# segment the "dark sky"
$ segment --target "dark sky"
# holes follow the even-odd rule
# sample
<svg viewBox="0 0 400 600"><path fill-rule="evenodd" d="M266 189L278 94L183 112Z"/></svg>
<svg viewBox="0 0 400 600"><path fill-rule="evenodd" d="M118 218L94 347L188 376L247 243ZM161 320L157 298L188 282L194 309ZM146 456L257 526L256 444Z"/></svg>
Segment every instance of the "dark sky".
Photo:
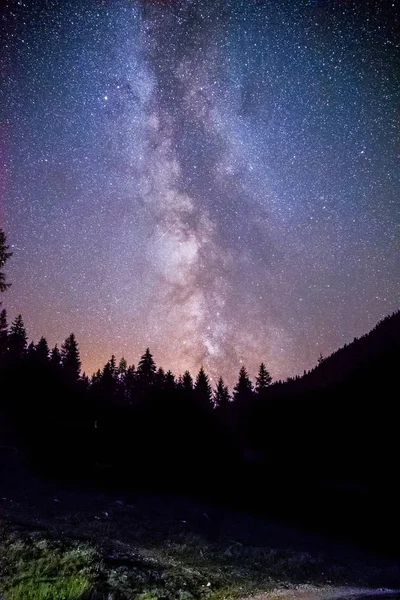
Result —
<svg viewBox="0 0 400 600"><path fill-rule="evenodd" d="M324 356L373 327L378 320L399 307L400 139L400 9L398 1L312 0L107 0L63 1L9 0L1 5L1 222L15 253L6 268L12 287L3 299L10 320L21 312L31 339L45 335L52 346L74 331L80 344L84 369L90 374L115 354L135 363L148 345L158 364L178 375L188 367L194 374L202 363L211 376L222 374L231 384L243 362L253 377L262 359L276 379L296 374L314 365L321 352Z"/></svg>

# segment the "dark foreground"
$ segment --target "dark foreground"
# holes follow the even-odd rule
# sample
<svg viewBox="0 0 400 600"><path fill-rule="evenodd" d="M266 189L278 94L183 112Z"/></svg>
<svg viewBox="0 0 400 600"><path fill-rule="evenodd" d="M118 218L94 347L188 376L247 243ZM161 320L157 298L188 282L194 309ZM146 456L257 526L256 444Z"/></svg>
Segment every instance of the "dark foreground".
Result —
<svg viewBox="0 0 400 600"><path fill-rule="evenodd" d="M133 600L215 600L233 598L253 598L277 600L325 600L332 598L396 597L400 582L400 570L396 560L363 550L325 534L318 534L288 523L209 502L169 493L101 490L92 485L52 482L34 475L23 467L17 453L4 464L0 478L1 560L1 593L6 600ZM247 495L255 494L250 487Z"/></svg>

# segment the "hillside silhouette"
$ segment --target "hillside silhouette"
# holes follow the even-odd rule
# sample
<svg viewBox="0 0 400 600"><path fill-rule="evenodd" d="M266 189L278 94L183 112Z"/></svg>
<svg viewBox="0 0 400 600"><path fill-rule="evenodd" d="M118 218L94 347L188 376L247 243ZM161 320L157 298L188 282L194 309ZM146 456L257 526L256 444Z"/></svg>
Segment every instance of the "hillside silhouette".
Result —
<svg viewBox="0 0 400 600"><path fill-rule="evenodd" d="M325 358L321 356L316 367L300 376L275 382L262 362L254 384L243 365L231 394L221 377L214 390L203 367L195 377L188 372L179 377L158 367L148 347L135 367L113 357L91 377L81 374L78 340L71 333L60 347L50 349L45 338L30 343L20 314L9 327L4 309L0 321L0 398L2 463L6 465L7 448L17 448L33 471L57 480L66 478L93 485L191 493L256 510L264 510L334 529L353 530L358 535L380 540L380 530L398 532L397 506L398 424L398 369L400 354L400 312L396 312L379 322L373 330Z"/></svg>
<svg viewBox="0 0 400 600"><path fill-rule="evenodd" d="M273 448L278 446L279 423L285 426L286 450L276 463L285 462L286 469L298 472L303 477L309 476L323 480L335 477L349 480L374 487L387 486L393 478L389 476L397 461L397 417L398 378L397 371L400 354L400 312L398 311L379 322L370 332L338 350L328 357L320 359L316 367L302 376L274 384L266 390L263 398L255 401L248 411L249 437L259 450L265 451L266 457L275 455Z"/></svg>

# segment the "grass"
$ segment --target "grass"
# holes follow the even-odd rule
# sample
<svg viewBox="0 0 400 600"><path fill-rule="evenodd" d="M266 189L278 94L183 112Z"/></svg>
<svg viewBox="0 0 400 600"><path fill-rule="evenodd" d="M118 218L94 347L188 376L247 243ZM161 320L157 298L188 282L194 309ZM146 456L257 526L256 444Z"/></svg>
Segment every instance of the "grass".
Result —
<svg viewBox="0 0 400 600"><path fill-rule="evenodd" d="M44 539L33 539L25 538L3 543L2 548L2 575L0 589L7 600L80 600L86 597L91 589L94 578L95 553L90 548L75 544L68 548L64 548L59 544L52 543Z"/></svg>
<svg viewBox="0 0 400 600"><path fill-rule="evenodd" d="M206 508L193 501L136 495L133 505L115 500L115 496L100 495L40 487L31 499L14 494L14 499L3 503L3 528L0 533L0 598L6 600L235 600L259 593L289 588L299 584L353 586L393 587L399 576L398 568L371 569L371 564L360 564L356 558L325 554L311 544L294 546L291 540L282 540L283 529L272 530L261 521L240 514L223 512L221 516L221 527L217 534L210 528L210 518L204 517ZM210 511L213 522L219 519Z"/></svg>
<svg viewBox="0 0 400 600"><path fill-rule="evenodd" d="M48 539L39 534L14 536L3 536L0 547L2 557L0 590L6 600L116 600L233 600L239 597L276 586L275 574L282 575L282 568L290 565L290 556L246 550L239 552L208 544L200 538L194 537L144 549L141 554L128 548L120 549L105 546L99 551L90 546L76 541L62 542L56 539Z"/></svg>
<svg viewBox="0 0 400 600"><path fill-rule="evenodd" d="M207 576L194 567L189 568L160 554L155 558L136 556L130 553L109 554L110 548L103 548L103 555L86 544L49 539L34 534L17 537L13 534L9 537L4 535L0 545L1 565L0 591L6 600L83 600L95 598L101 600L156 600L162 599L196 600L206 597L210 599L221 597L210 593Z"/></svg>

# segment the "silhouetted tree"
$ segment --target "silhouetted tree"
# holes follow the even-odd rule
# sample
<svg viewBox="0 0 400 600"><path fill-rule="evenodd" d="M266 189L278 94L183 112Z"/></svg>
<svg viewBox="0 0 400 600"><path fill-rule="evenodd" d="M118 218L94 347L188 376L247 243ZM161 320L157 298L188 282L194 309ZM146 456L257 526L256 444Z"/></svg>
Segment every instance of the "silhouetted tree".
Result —
<svg viewBox="0 0 400 600"><path fill-rule="evenodd" d="M193 390L194 384L193 379L189 371L187 370L186 370L182 378L182 383L183 389L187 392L192 392Z"/></svg>
<svg viewBox="0 0 400 600"><path fill-rule="evenodd" d="M110 359L109 362L110 370L113 377L116 378L118 374L118 371L116 363L116 358L114 354L113 354Z"/></svg>
<svg viewBox="0 0 400 600"><path fill-rule="evenodd" d="M201 367L197 376L194 388L195 396L198 405L207 410L212 408L212 389L209 382L209 379L204 370L203 367Z"/></svg>
<svg viewBox="0 0 400 600"><path fill-rule="evenodd" d="M8 346L8 331L7 316L6 311L4 308L0 313L0 364L4 363L7 352Z"/></svg>
<svg viewBox="0 0 400 600"><path fill-rule="evenodd" d="M91 385L92 389L96 389L97 391L97 386L100 384L102 373L100 369L99 369L94 373L93 374L91 380Z"/></svg>
<svg viewBox="0 0 400 600"><path fill-rule="evenodd" d="M228 387L225 385L222 377L220 377L217 383L216 389L214 391L214 396L213 396L215 408L223 410L227 407L230 401L230 397Z"/></svg>
<svg viewBox="0 0 400 600"><path fill-rule="evenodd" d="M118 377L120 381L123 381L125 377L128 365L126 359L123 357L122 357L119 362L118 369Z"/></svg>
<svg viewBox="0 0 400 600"><path fill-rule="evenodd" d="M81 380L81 389L85 392L87 392L90 388L90 379L88 375L84 372L82 375Z"/></svg>
<svg viewBox="0 0 400 600"><path fill-rule="evenodd" d="M175 389L176 385L175 378L171 370L168 370L165 375L164 380L164 386L166 390L171 392Z"/></svg>
<svg viewBox="0 0 400 600"><path fill-rule="evenodd" d="M140 384L146 386L153 383L155 379L156 367L152 354L151 355L150 351L148 347L145 352L140 359L137 370L137 376Z"/></svg>
<svg viewBox="0 0 400 600"><path fill-rule="evenodd" d="M28 346L26 352L26 357L30 363L34 363L36 359L36 349L35 345L33 341L31 341Z"/></svg>
<svg viewBox="0 0 400 600"><path fill-rule="evenodd" d="M80 356L77 342L74 334L72 332L66 339L62 345L61 350L61 363L65 374L70 381L75 382L79 379L80 375L80 371L81 365Z"/></svg>
<svg viewBox="0 0 400 600"><path fill-rule="evenodd" d="M123 362L116 366L116 362L115 355L112 355L110 359L103 369L100 379L100 382L103 394L106 399L122 400L124 396L124 378L126 373L126 369Z"/></svg>
<svg viewBox="0 0 400 600"><path fill-rule="evenodd" d="M103 399L109 401L113 400L116 394L118 385L118 377L116 365L115 357L116 356L112 355L111 359L107 362L99 376L97 382L98 388L102 395Z"/></svg>
<svg viewBox="0 0 400 600"><path fill-rule="evenodd" d="M163 368L161 367L159 367L156 373L155 378L155 382L158 388L163 389L165 384L165 372Z"/></svg>
<svg viewBox="0 0 400 600"><path fill-rule="evenodd" d="M50 358L50 362L51 366L55 369L58 369L61 365L61 354L58 348L57 343L53 349L52 349Z"/></svg>
<svg viewBox="0 0 400 600"><path fill-rule="evenodd" d="M117 385L117 396L118 402L123 403L127 400L126 378L128 365L126 360L123 356L119 361L116 373Z"/></svg>
<svg viewBox="0 0 400 600"><path fill-rule="evenodd" d="M135 366L130 364L127 369L124 379L125 397L126 401L130 404L134 402L135 397L136 387L137 380Z"/></svg>
<svg viewBox="0 0 400 600"><path fill-rule="evenodd" d="M259 369L258 375L256 378L255 392L258 394L263 394L265 390L272 382L272 378L270 374L266 369L264 363L261 363Z"/></svg>
<svg viewBox="0 0 400 600"><path fill-rule="evenodd" d="M18 315L12 324L10 329L10 333L8 337L8 344L10 360L13 362L22 359L26 351L27 347L27 336L23 320L21 315Z"/></svg>
<svg viewBox="0 0 400 600"><path fill-rule="evenodd" d="M233 395L235 402L240 402L247 401L251 398L252 394L252 385L245 367L243 365L239 372L239 377L238 382L234 388Z"/></svg>
<svg viewBox="0 0 400 600"><path fill-rule="evenodd" d="M36 346L36 356L39 362L43 364L47 364L49 361L49 349L48 344L46 338L42 336Z"/></svg>
<svg viewBox="0 0 400 600"><path fill-rule="evenodd" d="M5 275L2 270L5 265L6 261L12 256L12 252L8 252L9 247L6 243L6 237L2 229L0 229L0 292L4 292L9 288L11 284L6 282Z"/></svg>

